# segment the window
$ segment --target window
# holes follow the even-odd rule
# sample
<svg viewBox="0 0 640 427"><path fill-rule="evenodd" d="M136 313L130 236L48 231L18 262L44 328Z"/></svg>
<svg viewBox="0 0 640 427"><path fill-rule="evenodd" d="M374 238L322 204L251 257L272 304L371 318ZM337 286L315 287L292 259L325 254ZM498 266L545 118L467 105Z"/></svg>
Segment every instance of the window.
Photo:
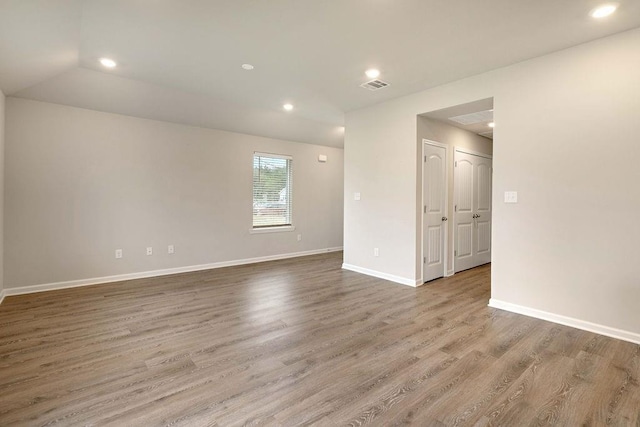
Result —
<svg viewBox="0 0 640 427"><path fill-rule="evenodd" d="M273 154L254 153L253 166L253 229L287 226L292 226L292 157Z"/></svg>

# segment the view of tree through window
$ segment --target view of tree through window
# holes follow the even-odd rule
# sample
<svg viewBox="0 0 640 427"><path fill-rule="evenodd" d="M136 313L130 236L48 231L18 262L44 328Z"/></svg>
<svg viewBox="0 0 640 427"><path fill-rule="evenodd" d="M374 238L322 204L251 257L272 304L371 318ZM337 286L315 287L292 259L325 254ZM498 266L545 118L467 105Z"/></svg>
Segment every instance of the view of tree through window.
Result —
<svg viewBox="0 0 640 427"><path fill-rule="evenodd" d="M253 163L253 227L258 228L291 225L291 206L292 172L291 167L292 161L291 157L268 154L255 153Z"/></svg>

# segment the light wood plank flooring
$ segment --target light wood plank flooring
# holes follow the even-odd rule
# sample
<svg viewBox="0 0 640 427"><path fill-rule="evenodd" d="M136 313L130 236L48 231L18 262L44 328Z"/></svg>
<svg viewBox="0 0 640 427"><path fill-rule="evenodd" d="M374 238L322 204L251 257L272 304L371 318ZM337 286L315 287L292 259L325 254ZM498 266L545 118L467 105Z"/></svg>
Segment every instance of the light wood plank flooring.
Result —
<svg viewBox="0 0 640 427"><path fill-rule="evenodd" d="M128 426L178 425L199 426L272 425L367 425L466 426L583 425L640 426L640 346L489 308L490 266L484 266L415 289L341 270L341 252L302 258L6 298L0 309L0 425L105 425Z"/></svg>

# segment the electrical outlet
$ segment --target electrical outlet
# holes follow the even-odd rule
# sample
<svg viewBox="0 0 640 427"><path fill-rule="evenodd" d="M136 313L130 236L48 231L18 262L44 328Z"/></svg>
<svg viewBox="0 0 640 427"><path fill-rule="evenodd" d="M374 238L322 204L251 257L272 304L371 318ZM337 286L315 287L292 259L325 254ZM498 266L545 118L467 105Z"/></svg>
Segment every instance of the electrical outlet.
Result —
<svg viewBox="0 0 640 427"><path fill-rule="evenodd" d="M375 257L378 257L379 255L379 248L374 248L373 252Z"/></svg>
<svg viewBox="0 0 640 427"><path fill-rule="evenodd" d="M116 249L115 252L115 258L117 259L121 259L123 256L123 250L121 249Z"/></svg>
<svg viewBox="0 0 640 427"><path fill-rule="evenodd" d="M302 240L302 236L303 235L299 234L297 236L297 241L301 241Z"/></svg>
<svg viewBox="0 0 640 427"><path fill-rule="evenodd" d="M175 250L174 245L168 245L168 254L174 254L175 252Z"/></svg>
<svg viewBox="0 0 640 427"><path fill-rule="evenodd" d="M150 256L151 255L153 254L153 250L152 247L147 247L146 250L146 255Z"/></svg>

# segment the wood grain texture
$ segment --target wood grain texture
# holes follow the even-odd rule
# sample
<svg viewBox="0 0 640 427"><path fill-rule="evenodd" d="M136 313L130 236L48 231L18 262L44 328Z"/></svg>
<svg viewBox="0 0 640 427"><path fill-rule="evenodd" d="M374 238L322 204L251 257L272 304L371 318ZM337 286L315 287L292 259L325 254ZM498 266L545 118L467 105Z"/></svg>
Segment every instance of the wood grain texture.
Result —
<svg viewBox="0 0 640 427"><path fill-rule="evenodd" d="M484 266L414 289L340 269L341 253L324 255L35 294L9 297L0 307L0 425L253 426L331 425L506 426L539 425L640 426L640 346L487 307L490 291L490 266Z"/></svg>

